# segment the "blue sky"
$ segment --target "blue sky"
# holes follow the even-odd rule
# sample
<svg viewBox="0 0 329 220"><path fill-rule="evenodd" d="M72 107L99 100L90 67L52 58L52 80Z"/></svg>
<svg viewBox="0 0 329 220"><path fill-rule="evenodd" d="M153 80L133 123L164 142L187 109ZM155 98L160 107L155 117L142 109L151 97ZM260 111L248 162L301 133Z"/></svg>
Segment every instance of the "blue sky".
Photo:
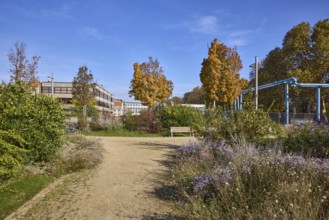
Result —
<svg viewBox="0 0 329 220"><path fill-rule="evenodd" d="M59 0L0 0L0 80L9 81L9 66L7 55L10 48L14 46L16 41L24 41L27 45L27 56L40 55L39 76L41 81L45 81L50 73L55 73L55 81L72 81L80 66L87 65L94 75L96 81L118 98L129 100L127 93L133 74L133 63L147 61L149 56L158 59L164 70L166 77L174 82L174 96L181 96L195 87L201 85L199 78L202 60L207 57L208 46L214 38L231 47L236 46L242 60L244 68L240 72L242 77L248 78L249 65L253 63L256 55L262 60L269 51L281 45L283 38L288 30L303 21L307 21L314 25L318 20L329 18L329 0L284 0L270 1L262 0L258 1L218 0L73 0L69 1Z"/></svg>

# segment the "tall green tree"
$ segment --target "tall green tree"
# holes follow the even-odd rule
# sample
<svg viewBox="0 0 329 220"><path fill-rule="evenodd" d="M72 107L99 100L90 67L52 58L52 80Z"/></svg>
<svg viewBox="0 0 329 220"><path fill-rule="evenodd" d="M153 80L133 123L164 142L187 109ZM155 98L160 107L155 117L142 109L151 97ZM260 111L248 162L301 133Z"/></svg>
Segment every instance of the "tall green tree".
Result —
<svg viewBox="0 0 329 220"><path fill-rule="evenodd" d="M202 67L200 75L200 79L202 83L202 87L207 95L207 99L211 101L215 101L221 105L226 106L230 108L233 104L234 100L241 94L242 88L246 85L247 81L240 78L239 71L242 67L242 63L240 58L235 48L228 48L224 43L219 43L218 39L215 39L211 44L208 53L208 58L203 60Z"/></svg>
<svg viewBox="0 0 329 220"><path fill-rule="evenodd" d="M269 53L263 61L263 65L259 72L259 80L260 84L263 84L291 77L296 77L299 82L308 83L323 83L327 81L329 70L329 66L328 62L329 56L329 48L328 44L329 40L329 19L325 19L317 22L313 27L307 22L303 22L295 26L286 33L282 43L282 48L276 48ZM291 89L291 100L293 105L301 111L310 111L311 104L315 102L315 93L314 89L300 88ZM274 88L264 92L263 105L269 105L269 102L265 101L270 99L265 94L266 93L277 97L274 99L281 100L279 105L283 106L283 88ZM328 97L327 90L323 90L322 95L322 100L326 100L326 97Z"/></svg>
<svg viewBox="0 0 329 220"><path fill-rule="evenodd" d="M136 63L133 65L134 69L134 73L133 78L131 81L129 94L135 97L136 100L141 100L142 104L147 106L152 107L158 102L166 101L172 94L173 89L173 85L172 81L166 79L164 72L157 59L153 60L153 58L149 56L149 61L141 64Z"/></svg>
<svg viewBox="0 0 329 220"><path fill-rule="evenodd" d="M193 90L184 94L183 99L184 103L195 104L205 104L206 102L206 93L202 87L196 86L198 87L193 88Z"/></svg>
<svg viewBox="0 0 329 220"><path fill-rule="evenodd" d="M37 77L38 69L38 65L40 58L40 56L33 56L31 60L29 60L26 56L26 44L23 42L18 42L18 40L15 44L14 48L11 48L8 54L8 58L11 68L10 67L11 77L11 81L17 82L17 81L21 80L27 83L31 87L29 88L35 89L38 87L39 83L38 76Z"/></svg>
<svg viewBox="0 0 329 220"><path fill-rule="evenodd" d="M90 70L89 72L87 66L83 66L79 68L78 75L74 77L73 82L72 94L73 96L73 103L75 104L78 111L78 122L79 126L82 130L86 130L88 126L87 113L87 106L91 104L91 106L95 104L95 97L97 92L96 89L96 84L93 79L93 75Z"/></svg>

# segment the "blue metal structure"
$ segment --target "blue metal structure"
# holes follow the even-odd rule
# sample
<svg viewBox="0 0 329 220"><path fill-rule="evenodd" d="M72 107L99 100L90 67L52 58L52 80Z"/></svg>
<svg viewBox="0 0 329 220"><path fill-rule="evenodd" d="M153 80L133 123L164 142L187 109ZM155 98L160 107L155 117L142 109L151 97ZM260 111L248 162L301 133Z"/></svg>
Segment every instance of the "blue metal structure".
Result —
<svg viewBox="0 0 329 220"><path fill-rule="evenodd" d="M286 105L285 112L285 124L289 124L289 84L293 87L310 88L316 88L316 119L319 123L320 121L320 108L321 110L320 102L321 104L320 89L323 88L329 88L329 84L313 83L298 83L296 78L293 77L288 79L278 81L263 85L259 86L258 85L258 90L264 89L280 85L285 84L285 90L284 94L285 100L285 107ZM243 94L245 94L249 92L255 91L255 88L251 88L249 89L243 90L240 96L235 100L234 105L234 109L237 110L242 110L243 102Z"/></svg>

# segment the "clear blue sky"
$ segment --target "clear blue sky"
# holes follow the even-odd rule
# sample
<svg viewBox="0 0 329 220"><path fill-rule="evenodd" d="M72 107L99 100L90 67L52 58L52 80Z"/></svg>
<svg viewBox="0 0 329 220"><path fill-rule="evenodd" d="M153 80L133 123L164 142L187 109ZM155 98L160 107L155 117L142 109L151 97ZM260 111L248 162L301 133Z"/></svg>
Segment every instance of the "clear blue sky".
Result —
<svg viewBox="0 0 329 220"><path fill-rule="evenodd" d="M277 46L281 46L282 40L288 30L303 21L307 21L314 25L318 20L329 18L329 0L281 0L271 1L261 0L257 1L217 0L73 0L69 1L59 0L0 0L0 80L9 81L9 66L7 56L9 50L16 41L24 41L27 45L27 56L40 55L39 74L40 80L45 81L50 73L55 73L55 81L72 81L80 66L87 65L94 75L97 82L114 94L116 98L122 98L127 100L130 81L133 75L133 63L147 61L149 56L158 59L163 68L167 78L173 81L175 86L173 95L181 96L195 87L201 85L199 78L202 60L207 56L207 47L215 37L230 47L236 46L244 67L241 71L241 77L248 78L249 65L253 63L256 55L261 59L265 58L266 54Z"/></svg>

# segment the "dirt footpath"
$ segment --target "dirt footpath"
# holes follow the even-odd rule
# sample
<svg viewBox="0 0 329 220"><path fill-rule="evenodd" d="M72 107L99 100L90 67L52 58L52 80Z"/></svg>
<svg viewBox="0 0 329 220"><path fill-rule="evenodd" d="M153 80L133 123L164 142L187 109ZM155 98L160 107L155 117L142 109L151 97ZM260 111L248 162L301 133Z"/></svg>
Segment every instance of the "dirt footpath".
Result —
<svg viewBox="0 0 329 220"><path fill-rule="evenodd" d="M34 203L27 213L18 214L12 219L108 219L112 220L127 219L174 219L175 217L171 209L165 201L159 198L157 190L161 185L161 179L168 169L165 162L168 161L170 155L176 147L188 142L191 138L184 137L166 138L132 138L110 137L97 138L102 143L105 150L103 163L95 170L85 175L78 175L69 181L59 184L60 186L45 195L43 199Z"/></svg>

